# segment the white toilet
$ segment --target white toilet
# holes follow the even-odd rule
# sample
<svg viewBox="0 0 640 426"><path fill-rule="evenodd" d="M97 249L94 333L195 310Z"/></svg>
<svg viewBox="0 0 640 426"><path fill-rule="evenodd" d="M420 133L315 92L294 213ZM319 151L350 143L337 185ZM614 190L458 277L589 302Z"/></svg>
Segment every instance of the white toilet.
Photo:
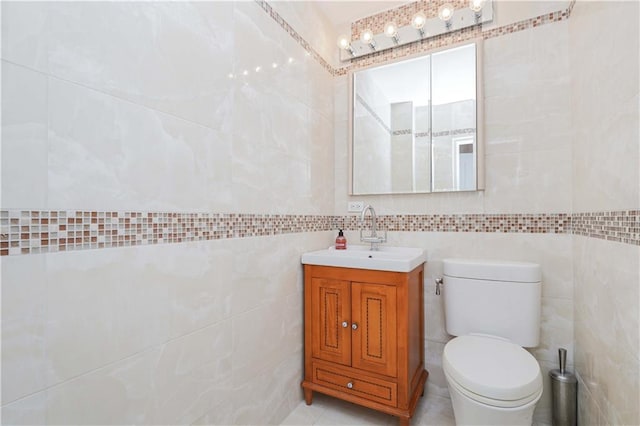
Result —
<svg viewBox="0 0 640 426"><path fill-rule="evenodd" d="M446 344L443 355L443 368L448 384L457 425L531 425L534 408L542 394L543 385L540 367L535 358L522 347L536 347L539 342L541 295L541 275L540 266L534 263L444 259L444 283L443 287L446 329L449 334L457 336Z"/></svg>

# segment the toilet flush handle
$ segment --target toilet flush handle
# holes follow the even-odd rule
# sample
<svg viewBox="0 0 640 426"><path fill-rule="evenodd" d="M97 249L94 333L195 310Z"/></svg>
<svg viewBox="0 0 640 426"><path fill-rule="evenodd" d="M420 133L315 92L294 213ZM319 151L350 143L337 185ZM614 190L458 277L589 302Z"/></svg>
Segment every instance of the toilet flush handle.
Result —
<svg viewBox="0 0 640 426"><path fill-rule="evenodd" d="M443 278L437 278L435 279L436 289L435 294L438 295L442 294L441 293L441 287L443 284Z"/></svg>

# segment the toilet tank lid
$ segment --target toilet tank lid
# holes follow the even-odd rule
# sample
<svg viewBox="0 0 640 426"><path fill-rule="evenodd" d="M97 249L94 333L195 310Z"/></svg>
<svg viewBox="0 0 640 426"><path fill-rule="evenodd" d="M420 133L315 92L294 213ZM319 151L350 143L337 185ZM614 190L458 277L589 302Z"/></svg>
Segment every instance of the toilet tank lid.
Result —
<svg viewBox="0 0 640 426"><path fill-rule="evenodd" d="M502 261L496 260L468 259L461 259L449 258L443 260L443 271L445 276L471 279L501 281L534 283L541 281L541 269L539 264L528 262Z"/></svg>

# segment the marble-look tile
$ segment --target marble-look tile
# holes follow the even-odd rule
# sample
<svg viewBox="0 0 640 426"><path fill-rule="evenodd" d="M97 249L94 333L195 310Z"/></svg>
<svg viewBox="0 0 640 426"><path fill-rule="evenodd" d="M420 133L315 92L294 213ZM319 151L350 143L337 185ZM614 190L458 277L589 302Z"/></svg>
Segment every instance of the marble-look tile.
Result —
<svg viewBox="0 0 640 426"><path fill-rule="evenodd" d="M608 423L605 421L601 411L593 397L588 387L578 374L578 420L579 424L587 426L603 425Z"/></svg>
<svg viewBox="0 0 640 426"><path fill-rule="evenodd" d="M573 202L575 211L619 210L639 207L640 197L637 188L638 176L637 160L639 154L638 141L640 85L637 76L640 71L638 45L638 2L623 2L619 4L600 5L595 2L586 2L575 6L570 23L570 59L572 68L581 70L572 80L572 125L576 130L573 139L574 151L573 172L575 180ZM593 81L602 81L595 86Z"/></svg>
<svg viewBox="0 0 640 426"><path fill-rule="evenodd" d="M237 87L250 87L252 92L266 95L270 97L282 97L295 100L307 104L310 82L308 70L308 65L312 58L307 57L303 49L287 34L283 32L281 27L256 4L249 2L234 3L233 21L234 41L234 73L238 76L234 81ZM276 68L272 67L273 63L277 64Z"/></svg>
<svg viewBox="0 0 640 426"><path fill-rule="evenodd" d="M166 246L152 254L159 259L158 263L163 269L162 274L168 277L168 293L170 304L168 316L170 317L169 332L170 337L178 337L229 318L232 313L233 300L239 297L237 289L237 283L233 278L232 268L234 257L234 251L221 241L185 244L180 249Z"/></svg>
<svg viewBox="0 0 640 426"><path fill-rule="evenodd" d="M495 2L494 8L495 19L491 22L483 25L483 30L491 29L509 25L533 17L543 15L567 9L570 0L552 0L540 2L535 1L521 2Z"/></svg>
<svg viewBox="0 0 640 426"><path fill-rule="evenodd" d="M345 425L386 425L391 426L396 425L398 421L395 417L324 395L315 393L312 405L308 406L301 400L288 417L279 424L283 425ZM410 424L421 425L446 426L453 426L455 423L450 399L428 392L419 401Z"/></svg>
<svg viewBox="0 0 640 426"><path fill-rule="evenodd" d="M549 151L539 151L523 153L489 155L486 159L486 174L485 213L513 213L564 212L571 211L571 170L569 166L571 162L571 149L565 148Z"/></svg>
<svg viewBox="0 0 640 426"><path fill-rule="evenodd" d="M563 348L567 349L567 363L573 363L574 355L573 340L574 336L573 307L573 300L567 299L558 299L542 298L540 336L540 344L536 347L530 349L531 353L535 356L538 361L557 362L558 358L558 349Z"/></svg>
<svg viewBox="0 0 640 426"><path fill-rule="evenodd" d="M416 425L441 426L455 426L455 421L451 401L449 397L445 397L432 393L430 389L427 389L424 396L418 404L411 422Z"/></svg>
<svg viewBox="0 0 640 426"><path fill-rule="evenodd" d="M2 342L2 405L36 392L45 387L46 356L45 345L45 324L47 313L46 289L47 283L45 255L34 255L32 256L5 256L1 258ZM23 407L19 404L13 407Z"/></svg>
<svg viewBox="0 0 640 426"><path fill-rule="evenodd" d="M444 397L449 398L448 384L442 367L442 357L445 345L445 343L425 340L425 367L429 374L427 381L427 387L428 393L438 395Z"/></svg>
<svg viewBox="0 0 640 426"><path fill-rule="evenodd" d="M221 323L173 340L160 346L66 382L47 391L47 421L52 424L116 424L135 423L158 424L188 424L201 417L210 406L229 393L231 328L228 323Z"/></svg>
<svg viewBox="0 0 640 426"><path fill-rule="evenodd" d="M230 189L230 140L222 133L73 84L49 78L49 112L48 205L54 209L66 209L70 207L101 210L186 210L196 211L214 207L225 209L229 206L230 196L223 191ZM208 201L212 188L216 190L215 202ZM208 185L216 181L214 188Z"/></svg>
<svg viewBox="0 0 640 426"><path fill-rule="evenodd" d="M569 82L570 75L568 46L569 34L569 22L557 22L552 25L544 25L525 31L519 31L499 37L495 37L484 41L483 48L484 85L485 97L489 98L502 95L521 96L541 87L545 84L550 85L549 89L556 86L566 86ZM563 101L569 102L568 95ZM571 112L566 110L567 115Z"/></svg>
<svg viewBox="0 0 640 426"><path fill-rule="evenodd" d="M42 425L46 424L46 391L41 391L4 405L0 408L0 422L4 425Z"/></svg>
<svg viewBox="0 0 640 426"><path fill-rule="evenodd" d="M326 165L334 163L333 126L333 121L319 116L316 120L312 120L311 129L311 139L310 150L307 159L307 169L306 173L310 176L309 183L309 187L305 201L306 206L304 210L311 209L311 213L324 213L323 206L334 206L335 192L344 192L335 190L335 172L333 168Z"/></svg>
<svg viewBox="0 0 640 426"><path fill-rule="evenodd" d="M232 319L233 337L233 373L234 385L239 385L248 381L256 374L275 364L279 360L293 352L301 350L303 338L302 331L302 293L293 293L283 300L261 304L252 310L236 315ZM272 344L278 342L277 346Z"/></svg>
<svg viewBox="0 0 640 426"><path fill-rule="evenodd" d="M2 60L1 64L2 70L2 126L1 130L2 136L1 156L2 160L2 197L1 201L3 208L45 209L47 204L47 79L45 75L27 68ZM11 12L14 6L9 6Z"/></svg>
<svg viewBox="0 0 640 426"><path fill-rule="evenodd" d="M299 385L302 379L302 363L303 355L301 347L285 356L281 361L269 361L260 371L254 372L251 377L234 386L233 392L234 418L233 424L279 424L294 408L290 405L288 395L294 391L299 401L302 396ZM237 379L234 370L234 381Z"/></svg>
<svg viewBox="0 0 640 426"><path fill-rule="evenodd" d="M51 3L39 2L4 2L0 5L2 10L1 41L1 57L16 64L44 72L48 72L48 54L49 40L47 36L50 28L50 9Z"/></svg>
<svg viewBox="0 0 640 426"><path fill-rule="evenodd" d="M57 3L51 10L48 59L51 74L122 98L214 128L221 128L229 119L230 109L227 73L231 72L233 45L233 4L229 2L193 3L91 3Z"/></svg>
<svg viewBox="0 0 640 426"><path fill-rule="evenodd" d="M335 47L335 40L337 36L336 30L333 23L328 20L316 2L274 2L271 5L286 22L326 60L330 62L336 62L338 57Z"/></svg>
<svg viewBox="0 0 640 426"><path fill-rule="evenodd" d="M45 332L45 346L48 364L47 384L50 386L122 359L142 350L161 343L167 339L170 319L169 283L174 277L166 274L168 268L162 263L169 256L162 256L161 246L148 246L135 249L118 249L95 251L80 251L47 255L47 318Z"/></svg>
<svg viewBox="0 0 640 426"><path fill-rule="evenodd" d="M279 302L285 300L289 295L299 294L302 290L302 279L299 249L290 243L292 239L288 236L277 236L229 241L227 245L232 251L232 279L235 284L232 311L234 316L247 312L260 306Z"/></svg>
<svg viewBox="0 0 640 426"><path fill-rule="evenodd" d="M638 357L640 318L638 301L640 297L638 285L640 278L640 247L576 236L574 240L575 312L575 360L578 371L608 423L634 424L640 422L640 411L637 404L640 393L637 377L640 377L640 361ZM612 375L610 371L616 371L620 374Z"/></svg>
<svg viewBox="0 0 640 426"><path fill-rule="evenodd" d="M154 366L153 387L153 400L156 405L147 418L146 423L190 424L221 400L228 400L228 396L231 391L232 341L231 321L227 320L170 341L162 346L160 356Z"/></svg>

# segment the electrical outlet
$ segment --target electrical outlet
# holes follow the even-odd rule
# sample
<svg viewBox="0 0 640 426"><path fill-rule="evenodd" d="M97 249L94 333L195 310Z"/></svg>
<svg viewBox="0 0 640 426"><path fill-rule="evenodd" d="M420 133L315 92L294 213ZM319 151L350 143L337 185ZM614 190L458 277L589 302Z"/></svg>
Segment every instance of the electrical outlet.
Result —
<svg viewBox="0 0 640 426"><path fill-rule="evenodd" d="M364 202L360 201L350 201L352 202L348 202L348 212L354 212L361 213L364 208Z"/></svg>

